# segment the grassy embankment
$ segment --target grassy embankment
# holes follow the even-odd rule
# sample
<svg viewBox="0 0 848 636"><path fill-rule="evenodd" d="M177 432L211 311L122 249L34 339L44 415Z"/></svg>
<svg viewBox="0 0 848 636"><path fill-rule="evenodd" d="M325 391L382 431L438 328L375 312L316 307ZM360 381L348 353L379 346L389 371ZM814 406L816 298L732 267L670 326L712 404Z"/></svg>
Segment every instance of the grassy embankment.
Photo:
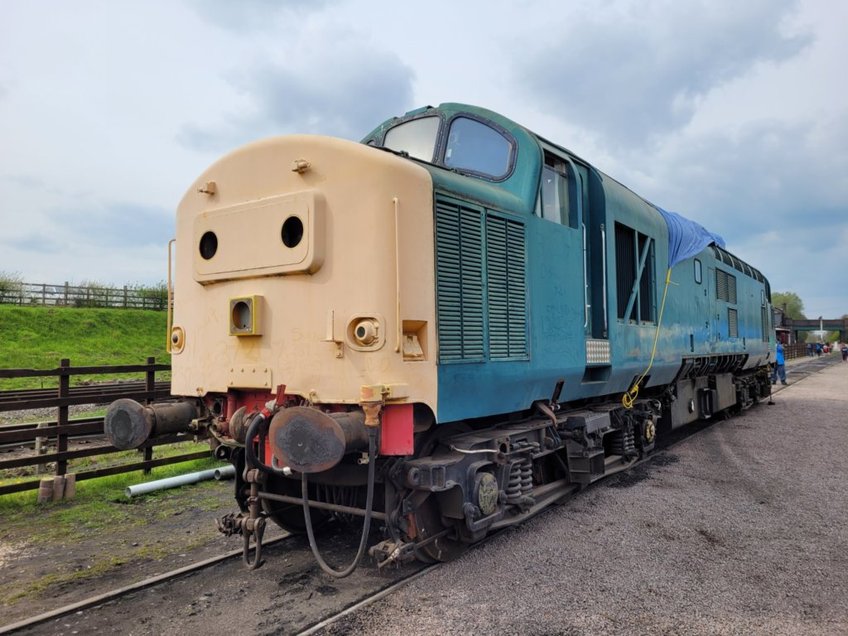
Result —
<svg viewBox="0 0 848 636"><path fill-rule="evenodd" d="M166 313L137 310L0 306L0 368L21 368L50 369L58 367L60 359L69 358L73 366L143 364L150 355L163 364L170 361L165 349ZM114 503L123 499L124 488L132 484L222 465L211 459L155 468L150 476L137 472L77 482L77 498L72 502L43 504L33 513L36 491L0 496L0 515L3 519L0 539L14 537L16 527L26 535L26 523L32 524L35 513L40 525L64 527L70 533L74 527L91 527L91 523L125 522L126 505L115 507ZM69 473L139 460L137 451L127 452L69 461ZM0 380L0 390L53 387L58 385L56 377ZM207 449L207 444L186 443L155 448L153 457L162 457ZM34 467L0 472L0 485L34 478ZM106 376L72 376L72 385L84 381L103 381ZM129 374L121 377L141 379L144 374ZM159 373L157 379L167 378L167 374ZM103 409L91 413L102 414Z"/></svg>
<svg viewBox="0 0 848 636"><path fill-rule="evenodd" d="M69 358L73 366L128 364L143 364L148 356L154 356L158 362L168 363L170 359L166 351L166 313L161 312L137 310L35 307L23 307L0 305L0 368L52 369L59 366L60 359ZM58 385L57 378L24 378L0 381L0 390L53 387ZM73 383L102 379L97 376L72 376ZM136 378L144 377L137 373Z"/></svg>

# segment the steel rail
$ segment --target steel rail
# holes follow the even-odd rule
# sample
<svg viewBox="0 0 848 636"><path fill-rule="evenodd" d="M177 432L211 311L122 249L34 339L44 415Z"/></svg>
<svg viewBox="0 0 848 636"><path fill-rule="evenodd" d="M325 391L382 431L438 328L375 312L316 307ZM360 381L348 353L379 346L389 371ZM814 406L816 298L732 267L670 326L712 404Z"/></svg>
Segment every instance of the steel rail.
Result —
<svg viewBox="0 0 848 636"><path fill-rule="evenodd" d="M370 596L346 608L340 612L325 619L298 633L298 636L310 636L320 631L326 627L351 614L393 593L402 587L422 577L442 565L441 563L436 563L425 567L406 578L400 580Z"/></svg>
<svg viewBox="0 0 848 636"><path fill-rule="evenodd" d="M161 574L106 592L64 606L8 625L0 626L0 635L8 634L20 629L42 624L52 619L85 609L93 607L128 594L160 584L233 558L241 558L244 549L240 548L223 554ZM274 545L295 535L287 534L264 542L265 546Z"/></svg>

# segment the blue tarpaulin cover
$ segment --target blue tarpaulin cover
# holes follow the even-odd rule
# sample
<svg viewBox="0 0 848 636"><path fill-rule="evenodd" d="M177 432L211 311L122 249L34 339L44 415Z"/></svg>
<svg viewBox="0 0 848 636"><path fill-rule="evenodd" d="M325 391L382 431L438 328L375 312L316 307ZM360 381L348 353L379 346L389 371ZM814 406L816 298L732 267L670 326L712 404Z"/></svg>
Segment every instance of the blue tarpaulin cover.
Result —
<svg viewBox="0 0 848 636"><path fill-rule="evenodd" d="M666 222L669 232L669 268L686 259L696 255L709 245L715 243L721 248L725 248L725 242L722 237L709 231L699 224L676 213L657 208Z"/></svg>

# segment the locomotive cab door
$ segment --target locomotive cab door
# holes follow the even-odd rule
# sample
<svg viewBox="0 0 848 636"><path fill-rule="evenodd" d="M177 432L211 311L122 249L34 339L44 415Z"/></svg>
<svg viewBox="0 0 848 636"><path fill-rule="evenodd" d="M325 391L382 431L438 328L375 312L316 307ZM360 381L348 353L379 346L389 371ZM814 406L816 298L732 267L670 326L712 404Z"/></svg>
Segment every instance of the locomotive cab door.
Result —
<svg viewBox="0 0 848 636"><path fill-rule="evenodd" d="M586 381L606 380L611 362L610 355L608 313L608 292L607 285L608 269L605 206L603 198L603 189L597 181L597 176L585 165L574 163L580 188L584 255L585 313L584 332L586 347ZM597 196L590 197L590 190L594 191Z"/></svg>
<svg viewBox="0 0 848 636"><path fill-rule="evenodd" d="M603 379L610 363L610 351L608 337L606 279L607 274L606 241L602 200L596 211L590 207L589 184L594 175L590 173L589 168L565 155L547 149L544 154L544 165L541 192L542 217L578 231L581 236L582 252L581 256L582 266L581 296L587 372L590 381Z"/></svg>

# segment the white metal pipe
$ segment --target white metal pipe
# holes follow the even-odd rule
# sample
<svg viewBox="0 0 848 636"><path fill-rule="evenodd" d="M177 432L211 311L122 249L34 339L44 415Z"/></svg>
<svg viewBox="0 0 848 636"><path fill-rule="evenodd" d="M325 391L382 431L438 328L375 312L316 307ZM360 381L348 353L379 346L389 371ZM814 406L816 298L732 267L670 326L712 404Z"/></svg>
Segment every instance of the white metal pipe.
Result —
<svg viewBox="0 0 848 636"><path fill-rule="evenodd" d="M127 487L125 493L127 497L131 497L156 491L194 483L215 478L217 472L223 469L207 469L209 470L200 471L179 476L152 481Z"/></svg>
<svg viewBox="0 0 848 636"><path fill-rule="evenodd" d="M214 478L216 480L220 480L233 478L235 475L235 467L231 464L215 469Z"/></svg>

